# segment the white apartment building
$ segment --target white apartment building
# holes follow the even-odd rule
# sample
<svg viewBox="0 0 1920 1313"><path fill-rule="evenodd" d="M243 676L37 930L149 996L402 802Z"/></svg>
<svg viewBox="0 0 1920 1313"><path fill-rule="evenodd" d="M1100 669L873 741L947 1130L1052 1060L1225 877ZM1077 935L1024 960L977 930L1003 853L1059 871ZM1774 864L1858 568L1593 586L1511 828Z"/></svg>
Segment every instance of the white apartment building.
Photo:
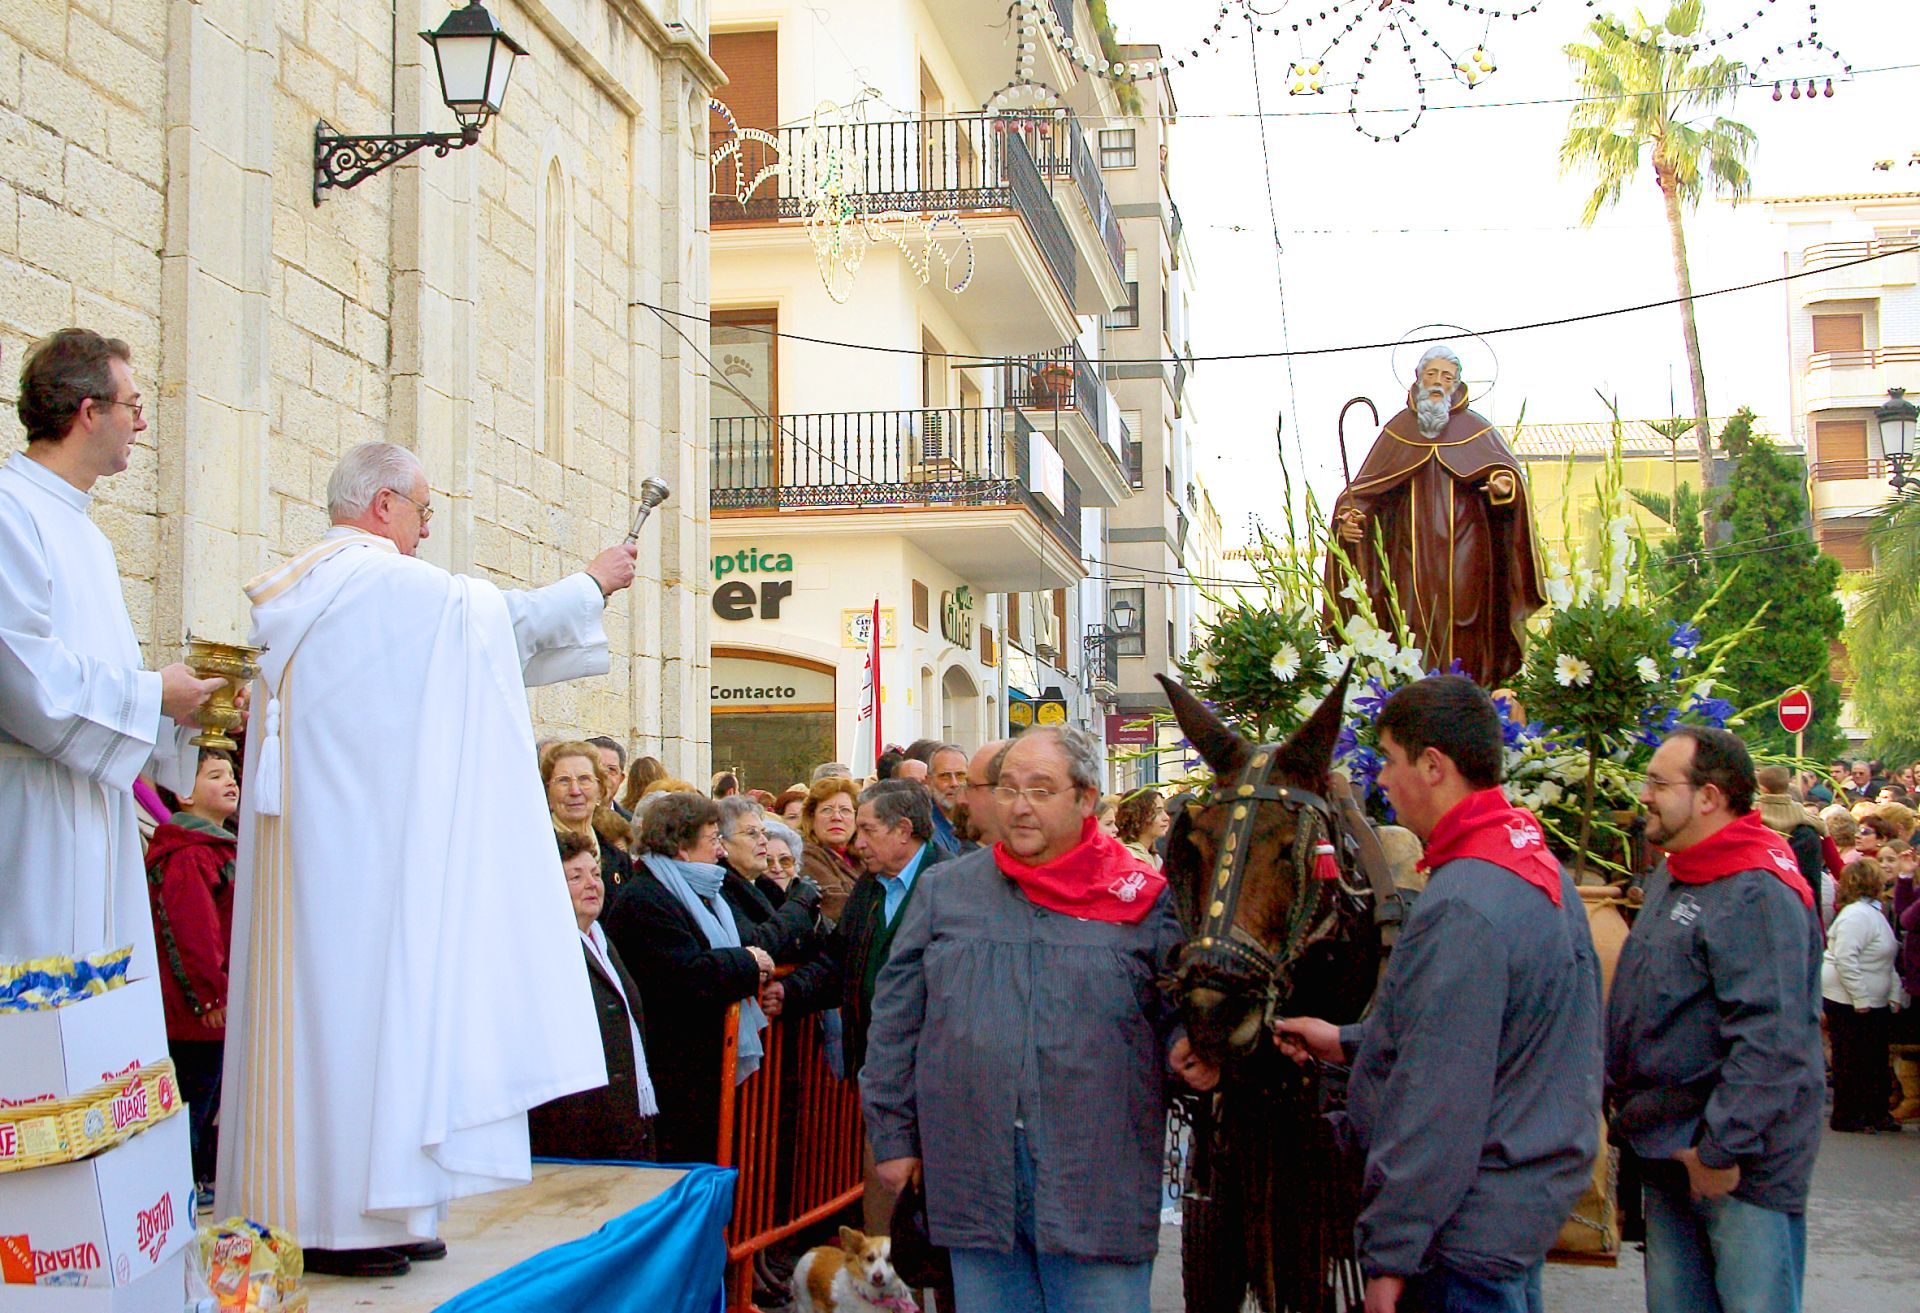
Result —
<svg viewBox="0 0 1920 1313"><path fill-rule="evenodd" d="M1893 494L1873 412L1896 386L1920 395L1920 253L1900 250L1920 243L1920 192L1796 196L1765 200L1769 215L1784 229L1787 272L1824 271L1786 283L1794 439L1804 446L1810 474L1810 498L1818 542L1849 571L1872 567L1865 535L1869 519Z"/></svg>
<svg viewBox="0 0 1920 1313"><path fill-rule="evenodd" d="M1123 244L1084 116L1115 113L1113 86L1079 71L1050 39L1023 40L1029 20L985 0L714 0L711 51L729 78L712 119L711 291L712 734L715 766L739 769L749 787L784 788L820 760L853 760L872 606L882 609L882 734L892 744L929 736L975 746L1034 719L1093 723L1102 645L1083 636L1106 610L1087 563L1103 556L1109 510L1131 496L1118 408L1101 375L1106 315L1127 301ZM1049 0L1053 23L1095 41L1085 0ZM1049 107L1003 90L1020 67L1060 94Z"/></svg>

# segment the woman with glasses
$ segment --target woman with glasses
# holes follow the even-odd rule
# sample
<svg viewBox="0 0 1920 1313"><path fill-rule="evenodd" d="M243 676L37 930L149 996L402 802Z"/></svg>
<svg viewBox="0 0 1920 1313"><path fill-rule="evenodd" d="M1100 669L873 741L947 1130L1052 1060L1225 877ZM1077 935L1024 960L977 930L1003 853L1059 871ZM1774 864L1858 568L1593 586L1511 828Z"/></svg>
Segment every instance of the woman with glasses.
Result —
<svg viewBox="0 0 1920 1313"><path fill-rule="evenodd" d="M805 843L799 871L818 885L822 893L821 914L836 923L861 872L849 849L855 830L859 790L851 779L835 776L816 781L810 788L803 809L800 829Z"/></svg>

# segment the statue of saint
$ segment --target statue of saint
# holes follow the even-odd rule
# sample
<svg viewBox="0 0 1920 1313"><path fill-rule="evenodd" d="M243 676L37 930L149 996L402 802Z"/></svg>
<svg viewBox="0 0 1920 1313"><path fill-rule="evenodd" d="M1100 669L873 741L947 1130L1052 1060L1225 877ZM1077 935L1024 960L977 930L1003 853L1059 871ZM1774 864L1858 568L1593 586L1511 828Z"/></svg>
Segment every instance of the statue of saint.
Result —
<svg viewBox="0 0 1920 1313"><path fill-rule="evenodd" d="M1525 485L1517 458L1498 430L1470 409L1459 356L1443 345L1424 353L1405 408L1390 420L1333 508L1332 531L1358 574L1379 625L1394 630L1388 602L1389 580L1412 643L1420 648L1428 667L1446 669L1455 661L1486 688L1507 682L1522 664L1525 622L1545 601ZM1349 616L1355 604L1340 594L1348 581L1337 557L1330 553L1325 575L1329 608Z"/></svg>

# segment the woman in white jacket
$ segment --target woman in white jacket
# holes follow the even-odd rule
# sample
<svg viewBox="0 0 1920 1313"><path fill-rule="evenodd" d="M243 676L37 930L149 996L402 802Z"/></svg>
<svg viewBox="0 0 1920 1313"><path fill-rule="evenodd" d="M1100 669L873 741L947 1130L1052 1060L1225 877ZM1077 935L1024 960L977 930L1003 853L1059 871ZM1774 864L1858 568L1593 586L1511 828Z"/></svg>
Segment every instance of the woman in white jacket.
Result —
<svg viewBox="0 0 1920 1313"><path fill-rule="evenodd" d="M1824 1009L1832 1045L1834 1102L1830 1128L1837 1132L1871 1132L1899 1127L1889 1118L1889 1033L1893 1009L1898 1005L1899 987L1895 971L1895 942L1891 927L1879 904L1883 881L1878 862L1859 858L1843 868L1836 900L1838 909L1828 932L1822 975Z"/></svg>

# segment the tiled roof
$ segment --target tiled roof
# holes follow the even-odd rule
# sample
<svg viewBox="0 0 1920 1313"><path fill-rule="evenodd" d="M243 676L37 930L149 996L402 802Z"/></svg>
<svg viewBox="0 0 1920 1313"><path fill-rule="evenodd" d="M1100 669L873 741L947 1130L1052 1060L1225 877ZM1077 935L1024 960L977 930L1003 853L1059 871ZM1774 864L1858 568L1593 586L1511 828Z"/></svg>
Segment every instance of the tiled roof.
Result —
<svg viewBox="0 0 1920 1313"><path fill-rule="evenodd" d="M1527 423L1517 434L1508 431L1507 439L1522 459L1564 458L1569 455L1584 457L1604 457L1612 451L1614 428L1612 421L1550 424ZM1647 421L1621 421L1622 452L1628 456L1671 455L1674 449L1667 439ZM1695 453L1697 447L1690 431L1679 440L1679 455L1686 456ZM1759 430L1779 441L1762 419ZM1717 433L1725 419L1710 420Z"/></svg>
<svg viewBox="0 0 1920 1313"><path fill-rule="evenodd" d="M1835 193L1769 197L1759 198L1757 203L1771 205L1817 203L1920 200L1920 192L1883 192L1879 193Z"/></svg>

